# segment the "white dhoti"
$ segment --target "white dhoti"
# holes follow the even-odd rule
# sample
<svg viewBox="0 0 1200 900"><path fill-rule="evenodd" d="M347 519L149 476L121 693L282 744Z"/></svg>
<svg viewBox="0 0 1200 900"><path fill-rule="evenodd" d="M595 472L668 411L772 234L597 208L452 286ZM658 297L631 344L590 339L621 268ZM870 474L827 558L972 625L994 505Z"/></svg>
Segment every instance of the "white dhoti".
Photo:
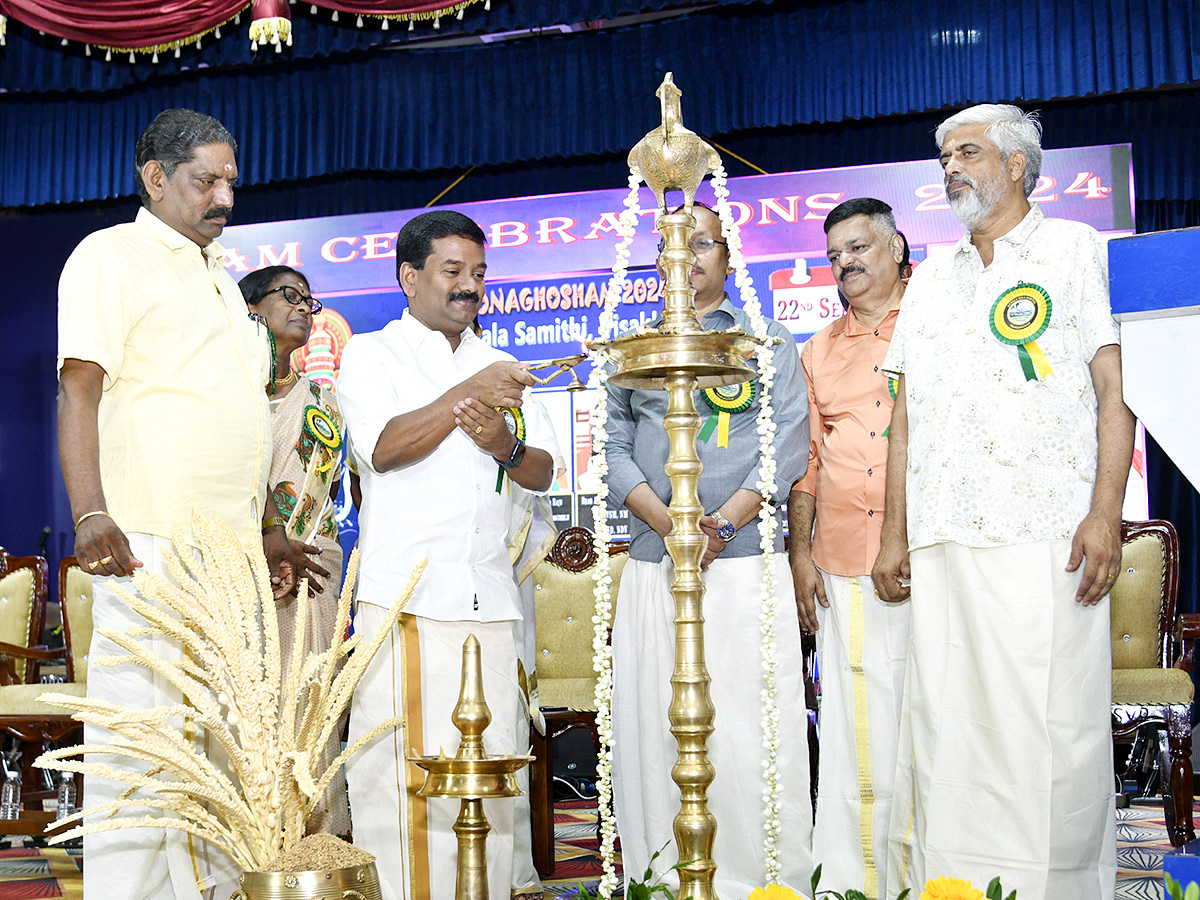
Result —
<svg viewBox="0 0 1200 900"><path fill-rule="evenodd" d="M516 732L520 706L512 622L446 622L405 615L376 655L355 692L351 708L349 732L350 742L391 717L404 714L407 726L385 733L349 760L347 774L355 843L376 856L384 900L441 900L455 896L457 838L452 829L461 807L458 799L417 797L425 772L406 760L411 755L455 754L461 737L451 718L460 693L463 643L471 633L480 641L485 699L493 717L482 738L488 755L525 754L529 745L518 745ZM491 828L487 836L488 894L495 900L507 899L512 887L514 815L513 798L484 801L484 811ZM355 616L355 631L366 636L375 634L387 612L371 603L360 603Z"/></svg>
<svg viewBox="0 0 1200 900"><path fill-rule="evenodd" d="M674 569L669 557L658 563L630 560L622 575L613 633L614 671L614 800L626 878L641 879L653 853L667 846L653 867L675 889L679 880L671 868L677 862L672 823L680 808L680 796L670 774L677 757L677 742L669 730L668 711L675 654L674 603L669 589ZM717 822L714 852L716 894L729 898L745 897L765 883L763 776L760 598L761 558L752 557L715 561L704 574L706 589L703 608L706 658L716 716L715 731L708 741L708 757L716 772L708 793L708 805ZM780 883L807 895L813 866L811 852L812 816L800 635L788 562L782 554L776 556L777 700L781 714L777 767L780 781Z"/></svg>
<svg viewBox="0 0 1200 900"><path fill-rule="evenodd" d="M821 572L829 607L816 606L819 626L816 637L821 688L820 731L820 769L816 818L813 836L813 859L822 865L822 887L835 890L858 889L870 900L886 895L888 832L895 774L897 739L909 636L910 603L888 604L876 597L870 576L844 577Z"/></svg>
<svg viewBox="0 0 1200 900"><path fill-rule="evenodd" d="M230 858L201 839L174 830L137 828L84 835L84 897L116 900L227 900L237 888L238 871ZM89 665L86 696L134 709L181 703L181 694L157 673L132 665L113 667ZM88 652L89 658L125 655L125 651L99 633L98 628L117 630L146 627L146 621L114 592L117 585L133 592L132 578L100 577L93 578L93 622L96 629ZM170 540L146 534L126 533L133 555L143 563L146 570L169 576L164 558L174 550ZM84 791L84 806L115 801L127 786L106 779L86 777ZM138 637L164 660L180 660L182 652L178 642L160 635ZM90 753L87 761L112 764L116 768L146 768L124 757ZM113 733L89 724L84 726L84 743L108 743ZM211 758L217 758L219 748L202 732L199 736ZM161 816L161 812L146 809L147 814Z"/></svg>
<svg viewBox="0 0 1200 900"><path fill-rule="evenodd" d="M980 549L942 543L911 552L913 595L911 637L898 752L888 886L890 897L907 885L918 891L928 879L944 875L967 879L980 888L999 875L1006 894L1015 889L1020 900L1110 900L1114 895L1116 870L1112 746L1110 727L1111 659L1109 601L1085 608L1074 600L1081 572L1066 573L1071 542L1063 540Z"/></svg>

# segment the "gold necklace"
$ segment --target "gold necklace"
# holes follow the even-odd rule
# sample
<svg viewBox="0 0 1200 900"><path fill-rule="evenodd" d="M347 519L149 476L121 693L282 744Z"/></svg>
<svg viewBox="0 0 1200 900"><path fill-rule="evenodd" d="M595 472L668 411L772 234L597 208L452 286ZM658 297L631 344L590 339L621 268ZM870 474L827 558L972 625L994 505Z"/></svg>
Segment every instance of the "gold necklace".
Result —
<svg viewBox="0 0 1200 900"><path fill-rule="evenodd" d="M291 385L298 381L299 376L297 372L289 368L287 375L282 378L277 379L273 377L270 386L270 396L275 396L280 388L286 387Z"/></svg>

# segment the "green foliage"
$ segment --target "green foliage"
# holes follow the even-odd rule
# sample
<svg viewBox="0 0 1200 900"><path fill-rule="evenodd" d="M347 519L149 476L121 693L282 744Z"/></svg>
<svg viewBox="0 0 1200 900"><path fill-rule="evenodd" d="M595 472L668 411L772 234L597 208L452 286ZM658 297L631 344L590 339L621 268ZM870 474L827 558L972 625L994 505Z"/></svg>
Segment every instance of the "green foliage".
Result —
<svg viewBox="0 0 1200 900"><path fill-rule="evenodd" d="M811 880L811 894L814 900L820 900L820 898L828 898L828 900L867 900L866 896L861 892L855 889L848 889L843 893L830 890L818 891L822 870L822 866L818 864L814 870ZM910 892L906 887L898 896L896 900L906 900Z"/></svg>
<svg viewBox="0 0 1200 900"><path fill-rule="evenodd" d="M1186 888L1176 881L1168 872L1164 874L1166 890L1171 900L1200 900L1200 884L1194 881L1189 883Z"/></svg>
<svg viewBox="0 0 1200 900"><path fill-rule="evenodd" d="M986 900L1015 900L1017 891L1013 890L1006 898L1003 895L1000 879L998 876L991 880L986 891Z"/></svg>

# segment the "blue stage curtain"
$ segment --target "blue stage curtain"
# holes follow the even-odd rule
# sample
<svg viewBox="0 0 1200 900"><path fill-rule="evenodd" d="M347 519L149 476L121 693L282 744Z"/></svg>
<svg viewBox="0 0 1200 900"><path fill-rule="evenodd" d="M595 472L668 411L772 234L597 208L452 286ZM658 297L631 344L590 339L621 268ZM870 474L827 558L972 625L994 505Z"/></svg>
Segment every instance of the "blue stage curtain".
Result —
<svg viewBox="0 0 1200 900"><path fill-rule="evenodd" d="M451 169L620 152L632 145L659 116L653 92L667 69L683 89L685 124L701 133L724 134L741 130L901 115L988 100L1052 98L1137 90L1191 81L1200 67L1200 42L1192 39L1197 17L1164 0L996 0L968 5L937 0L914 10L886 0L774 10L770 7L729 6L629 29L468 48L371 53L366 59L178 74L129 89L74 97L9 95L0 110L0 207L94 200L130 193L133 143L139 129L163 108L183 104L213 113L234 131L243 146L243 182L260 184L355 172Z"/></svg>

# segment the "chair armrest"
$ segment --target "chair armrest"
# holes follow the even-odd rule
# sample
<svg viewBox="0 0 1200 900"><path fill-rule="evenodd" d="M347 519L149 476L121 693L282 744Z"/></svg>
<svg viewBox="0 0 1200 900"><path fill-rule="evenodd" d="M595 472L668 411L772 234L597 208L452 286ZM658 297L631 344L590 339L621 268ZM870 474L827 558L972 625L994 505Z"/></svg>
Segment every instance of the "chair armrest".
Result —
<svg viewBox="0 0 1200 900"><path fill-rule="evenodd" d="M36 645L29 647L25 647L0 641L0 686L8 686L21 683L16 674L16 658L23 659L29 661L31 665L38 665L43 661L58 659L65 659L65 650L50 650L44 645ZM36 679L36 669L32 676Z"/></svg>
<svg viewBox="0 0 1200 900"><path fill-rule="evenodd" d="M44 645L37 645L25 647L0 641L0 659L10 655L25 659L41 661L46 661L65 658L65 648L61 649L51 650Z"/></svg>
<svg viewBox="0 0 1200 900"><path fill-rule="evenodd" d="M1179 614L1176 619L1176 642L1180 651L1174 667L1190 673L1194 671L1195 666L1196 642L1200 637L1200 614Z"/></svg>

